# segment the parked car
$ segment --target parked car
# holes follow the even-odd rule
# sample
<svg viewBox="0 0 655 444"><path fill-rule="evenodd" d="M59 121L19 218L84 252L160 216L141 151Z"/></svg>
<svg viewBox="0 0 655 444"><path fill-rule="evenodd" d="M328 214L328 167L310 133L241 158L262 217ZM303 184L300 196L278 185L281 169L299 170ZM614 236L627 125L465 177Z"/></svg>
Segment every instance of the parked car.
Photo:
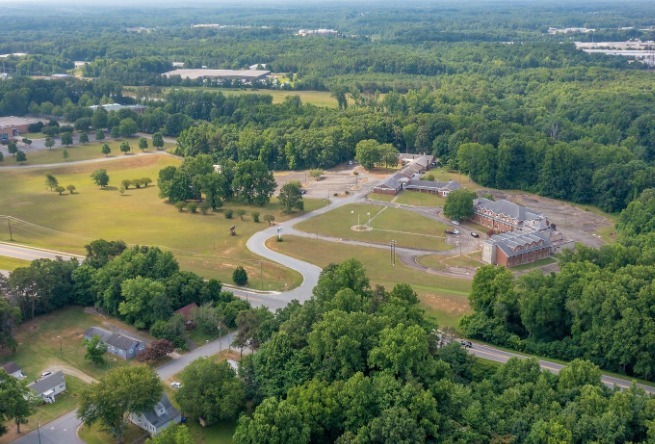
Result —
<svg viewBox="0 0 655 444"><path fill-rule="evenodd" d="M460 222L455 220L453 220L450 222L454 225L459 226L460 224Z"/></svg>
<svg viewBox="0 0 655 444"><path fill-rule="evenodd" d="M179 389L181 387L181 383L176 381L172 382L171 383L171 387L177 389Z"/></svg>
<svg viewBox="0 0 655 444"><path fill-rule="evenodd" d="M477 238L479 238L479 234L475 232L472 232L470 233L472 237Z"/></svg>
<svg viewBox="0 0 655 444"><path fill-rule="evenodd" d="M448 234L456 235L459 234L459 230L455 229L451 230L445 230L445 233Z"/></svg>
<svg viewBox="0 0 655 444"><path fill-rule="evenodd" d="M468 348L472 348L473 346L472 342L467 340L460 340L460 343L463 347Z"/></svg>
<svg viewBox="0 0 655 444"><path fill-rule="evenodd" d="M45 377L50 375L53 373L50 371L44 371L41 375L41 377Z"/></svg>

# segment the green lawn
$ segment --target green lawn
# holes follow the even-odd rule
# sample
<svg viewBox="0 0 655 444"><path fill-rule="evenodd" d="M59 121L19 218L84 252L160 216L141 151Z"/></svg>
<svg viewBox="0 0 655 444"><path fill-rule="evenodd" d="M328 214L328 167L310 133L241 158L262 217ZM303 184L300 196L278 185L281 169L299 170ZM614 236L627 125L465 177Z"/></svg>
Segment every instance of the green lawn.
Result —
<svg viewBox="0 0 655 444"><path fill-rule="evenodd" d="M440 325L455 327L460 317L470 312L468 301L468 294L471 288L471 281L443 276L438 276L414 270L406 267L397 260L393 268L390 263L390 249L384 249L346 245L312 239L286 236L283 242L268 241L269 248L323 267L331 263L336 263L354 257L361 261L366 270L372 286L378 284L390 289L397 283L409 283L418 294L427 313L436 317Z"/></svg>
<svg viewBox="0 0 655 444"><path fill-rule="evenodd" d="M468 268L475 268L479 267L483 264L481 260L481 251L477 251L469 254L448 256L440 255L427 255L419 257L417 260L419 264L439 270L443 270L448 266L452 266Z"/></svg>
<svg viewBox="0 0 655 444"><path fill-rule="evenodd" d="M131 188L121 195L117 188L121 180L148 177L156 181L160 169L170 165L179 165L180 159L170 156L147 155L143 156L123 156L108 162L72 166L59 168L7 171L0 174L0 190L12 189L11 193L0 193L0 207L3 213L37 225L12 223L14 241L21 244L80 254L84 254L84 246L92 240L100 238L111 240L120 239L130 244L157 245L173 252L184 269L230 283L233 269L240 265L245 268L250 276L259 276L259 257L249 252L244 244L252 234L267 227L265 223L254 223L249 215L253 211L274 215L279 222L291 218L283 214L277 200L263 208L229 205L232 209L243 208L247 211L244 220L235 219L227 220L222 213L201 214L181 213L158 197L157 186L138 189ZM301 274L264 259L262 266L265 290L279 290L296 286L301 282ZM77 188L76 194L59 196L45 187L45 172L53 173L62 185L74 184ZM97 168L106 168L110 177L110 186L101 191L88 176ZM306 199L305 205L306 212L325 205L325 201ZM9 241L8 226L0 223L0 241ZM237 237L229 236L229 228L236 224Z"/></svg>
<svg viewBox="0 0 655 444"><path fill-rule="evenodd" d="M87 444L113 444L118 441L109 434L100 430L97 424L91 427L84 426L79 429L79 438ZM142 429L133 424L129 424L123 436L123 442L128 443L142 443L149 435Z"/></svg>
<svg viewBox="0 0 655 444"><path fill-rule="evenodd" d="M77 408L77 403L79 394L86 385L84 382L77 378L69 375L65 375L66 385L66 391L56 396L56 402L52 404L42 404L37 407L34 413L30 416L27 424L21 426L21 433L25 434L37 429L37 424L43 425ZM15 432L15 424L7 421L6 425L10 432L8 435L3 435L0 439L0 443L10 442L19 437Z"/></svg>
<svg viewBox="0 0 655 444"><path fill-rule="evenodd" d="M371 193L366 197L370 200L389 202L393 201L396 197L397 196L392 195L373 193Z"/></svg>
<svg viewBox="0 0 655 444"><path fill-rule="evenodd" d="M434 194L425 193L412 191L403 191L398 195L396 196L395 203L417 206L438 207L442 207L445 203L445 199Z"/></svg>
<svg viewBox="0 0 655 444"><path fill-rule="evenodd" d="M402 247L423 249L439 251L453 248L445 243L444 232L446 225L409 211L368 204L354 204L344 206L296 225L297 229L311 233L317 233L340 238L358 240L372 243L387 244L392 240L397 241L397 246ZM356 231L351 228L357 225L359 215L359 224L363 227L368 224L369 214L371 221L370 226L372 230L362 231Z"/></svg>
<svg viewBox="0 0 655 444"><path fill-rule="evenodd" d="M67 146L57 145L49 150L36 151L27 153L27 161L22 165L36 165L78 161L84 160L97 159L107 157L100 151L105 142L110 146L111 150L109 157L115 158L125 156L119 148L123 140L112 140ZM132 149L132 153L142 152L138 148L138 140L140 139L135 137L127 139ZM2 166L13 166L15 163L12 157L8 155L4 162L0 163L0 172ZM174 148L175 144L168 143L164 145L164 150ZM64 160L63 155L64 148L68 153L68 158ZM155 148L151 148L145 152L153 152Z"/></svg>
<svg viewBox="0 0 655 444"><path fill-rule="evenodd" d="M553 257L549 257L530 263L516 266L511 268L512 271L522 271L536 269L543 266L555 263L558 261Z"/></svg>
<svg viewBox="0 0 655 444"><path fill-rule="evenodd" d="M30 261L13 258L4 256L0 256L0 270L4 270L11 271L15 270L16 268L29 266L31 262Z"/></svg>

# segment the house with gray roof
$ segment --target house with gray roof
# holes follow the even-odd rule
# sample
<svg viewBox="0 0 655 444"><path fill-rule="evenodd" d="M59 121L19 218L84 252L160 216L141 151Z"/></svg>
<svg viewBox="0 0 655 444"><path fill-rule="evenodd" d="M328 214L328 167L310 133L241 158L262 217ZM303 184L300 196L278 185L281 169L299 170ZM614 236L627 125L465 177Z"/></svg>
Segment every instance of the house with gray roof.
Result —
<svg viewBox="0 0 655 444"><path fill-rule="evenodd" d="M25 377L22 373L21 369L15 362L11 361L4 364L1 366L9 375L17 379L24 379Z"/></svg>
<svg viewBox="0 0 655 444"><path fill-rule="evenodd" d="M495 235L483 241L482 258L483 262L490 264L511 267L532 262L549 257L552 251L550 237L550 230L526 233L516 232L508 232Z"/></svg>
<svg viewBox="0 0 655 444"><path fill-rule="evenodd" d="M34 393L48 403L55 403L55 396L66 390L66 384L64 374L61 370L41 378L27 386Z"/></svg>
<svg viewBox="0 0 655 444"><path fill-rule="evenodd" d="M447 197L450 192L461 188L460 184L451 180L447 182L433 181L414 179L410 179L404 187L405 190L424 192L437 195L441 197Z"/></svg>
<svg viewBox="0 0 655 444"><path fill-rule="evenodd" d="M146 344L144 341L97 327L91 327L85 331L84 338L88 340L97 335L107 346L107 351L126 360L132 359L145 350Z"/></svg>
<svg viewBox="0 0 655 444"><path fill-rule="evenodd" d="M472 221L488 228L498 233L503 233L511 231L539 231L548 229L550 225L547 219L543 214L523 206L507 200L501 199L497 201L493 201L485 198L479 198L474 201L474 212Z"/></svg>
<svg viewBox="0 0 655 444"><path fill-rule="evenodd" d="M407 184L414 180L418 180L418 176L428 170L433 160L433 156L422 155L411 159L401 158L402 162L407 162L403 168L398 172L391 176L383 183L374 187L372 192L379 194L383 194L396 195L405 188Z"/></svg>
<svg viewBox="0 0 655 444"><path fill-rule="evenodd" d="M141 413L131 413L129 416L130 421L139 427L148 432L151 436L155 436L163 430L171 425L178 424L181 420L181 414L171 403L166 394L162 394L160 401L151 409Z"/></svg>

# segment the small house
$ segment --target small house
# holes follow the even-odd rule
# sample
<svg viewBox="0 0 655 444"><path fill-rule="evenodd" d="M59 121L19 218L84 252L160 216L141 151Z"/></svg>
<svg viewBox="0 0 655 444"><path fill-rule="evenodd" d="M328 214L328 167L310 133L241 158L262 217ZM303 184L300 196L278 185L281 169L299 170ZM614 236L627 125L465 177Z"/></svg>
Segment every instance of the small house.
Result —
<svg viewBox="0 0 655 444"><path fill-rule="evenodd" d="M194 302L193 302L175 311L174 314L178 314L182 316L185 322L185 326L187 330L193 330L196 326L194 322L194 315L197 309L198 309L198 305Z"/></svg>
<svg viewBox="0 0 655 444"><path fill-rule="evenodd" d="M108 352L127 360L132 359L145 350L146 345L144 341L123 335L118 333L114 333L104 329L96 327L91 327L85 331L84 338L88 340L97 335L107 346L107 350Z"/></svg>
<svg viewBox="0 0 655 444"><path fill-rule="evenodd" d="M22 374L22 370L21 369L17 364L12 361L2 365L2 368L11 376L18 379L24 379L25 375Z"/></svg>
<svg viewBox="0 0 655 444"><path fill-rule="evenodd" d="M131 413L129 417L131 422L146 431L152 436L155 436L163 430L171 425L178 424L181 420L181 415L179 411L173 407L166 394L162 394L160 401L151 409L141 413Z"/></svg>
<svg viewBox="0 0 655 444"><path fill-rule="evenodd" d="M66 390L66 384L64 374L62 371L57 371L38 380L26 386L39 397L41 397L46 403L54 403L56 395L60 394Z"/></svg>

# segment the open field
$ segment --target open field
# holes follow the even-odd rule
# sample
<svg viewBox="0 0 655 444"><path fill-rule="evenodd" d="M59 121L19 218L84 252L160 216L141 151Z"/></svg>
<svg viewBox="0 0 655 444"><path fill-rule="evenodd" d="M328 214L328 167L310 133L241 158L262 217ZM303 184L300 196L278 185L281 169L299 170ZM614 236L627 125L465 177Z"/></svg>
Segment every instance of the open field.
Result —
<svg viewBox="0 0 655 444"><path fill-rule="evenodd" d="M4 256L0 256L0 270L12 271L17 268L29 266L31 262L29 261L8 257Z"/></svg>
<svg viewBox="0 0 655 444"><path fill-rule="evenodd" d="M452 266L473 269L485 264L481 262L481 251L477 251L472 253L459 256L460 255L454 254L453 256L433 255L428 255L422 256L417 259L417 262L422 265L439 270L443 270L448 266Z"/></svg>
<svg viewBox="0 0 655 444"><path fill-rule="evenodd" d="M389 250L369 247L360 247L286 235L283 242L268 241L267 245L272 249L323 267L331 263L336 263L354 257L361 261L366 270L372 286L378 284L390 289L397 283L409 283L419 295L423 306L428 314L435 317L440 325L454 327L461 316L470 312L470 308L468 304L468 294L471 288L471 282L467 280L429 274L408 268L397 260L395 268L390 266Z"/></svg>
<svg viewBox="0 0 655 444"><path fill-rule="evenodd" d="M243 95L252 94L269 95L273 97L273 104L282 104L287 97L299 96L303 104L312 104L316 106L325 107L336 108L338 104L336 99L332 97L330 91L289 91L261 89L239 89L219 88L197 87L177 87L174 89L189 90L197 90L216 93L219 92L227 96L232 95ZM163 88L164 93L168 92L169 88Z"/></svg>
<svg viewBox="0 0 655 444"><path fill-rule="evenodd" d="M109 144L111 151L109 157L116 158L125 156L119 149L123 139L110 139L106 141L72 145L67 147L58 145L49 150L39 150L29 149L25 150L27 157L27 161L22 165L37 165L48 164L105 158L106 156L100 152L104 143ZM135 137L127 139L132 149L132 153L141 152L138 148L138 137ZM5 161L0 163L0 172L2 166L12 166L16 164L12 156L5 156ZM165 143L164 150L174 148L175 144L169 143ZM65 148L68 154L68 159L63 159L63 152ZM145 152L151 152L156 151L152 146Z"/></svg>
<svg viewBox="0 0 655 444"><path fill-rule="evenodd" d="M382 244L387 244L392 240L396 240L398 247L425 249L438 251L452 249L445 242L444 232L446 225L420 215L404 210L368 204L354 204L341 207L294 226L299 230L311 233L361 241ZM359 223L363 227L368 225L370 215L370 230L356 232L353 228Z"/></svg>
<svg viewBox="0 0 655 444"><path fill-rule="evenodd" d="M147 155L143 156L125 156L100 164L73 165L66 167L3 172L0 176L0 189L13 191L0 194L0 207L3 213L37 225L12 223L14 241L21 244L80 254L84 254L84 245L95 239L102 238L110 240L121 239L130 244L157 245L174 253L183 268L208 277L214 277L226 282L231 282L231 275L236 265L242 265L252 275L259 274L259 257L249 252L245 246L247 239L255 232L265 228L265 223L253 223L250 216L251 211L274 215L279 222L290 217L282 214L276 200L264 208L229 205L231 209L244 208L247 213L243 220L236 219L228 220L220 213L201 214L181 213L158 197L158 188L154 186L138 189L131 188L121 195L116 186L124 179L148 177L156 181L159 170L169 165L179 165L180 159L171 156ZM296 272L267 261L263 261L264 290L278 290L292 288L301 282L301 276ZM45 172L53 173L62 185L74 184L77 188L76 194L59 196L45 187ZM101 190L92 181L89 176L96 168L106 168L110 178L110 186ZM309 211L325 204L324 200L305 200L305 209ZM9 241L8 227L4 223L0 227L0 240ZM231 238L228 228L236 225L237 236Z"/></svg>
<svg viewBox="0 0 655 444"><path fill-rule="evenodd" d="M446 199L438 196L434 194L411 191L403 191L396 196L393 202L403 204L416 206L439 207L443 207L445 203Z"/></svg>
<svg viewBox="0 0 655 444"><path fill-rule="evenodd" d="M6 425L9 431L8 433L0 437L0 444L9 443L36 429L38 424L46 424L76 408L79 394L86 384L79 379L73 376L65 375L66 385L66 391L56 396L56 402L52 404L43 404L37 407L34 413L30 416L27 424L21 426L21 435L16 434L16 429L15 424L7 421Z"/></svg>

